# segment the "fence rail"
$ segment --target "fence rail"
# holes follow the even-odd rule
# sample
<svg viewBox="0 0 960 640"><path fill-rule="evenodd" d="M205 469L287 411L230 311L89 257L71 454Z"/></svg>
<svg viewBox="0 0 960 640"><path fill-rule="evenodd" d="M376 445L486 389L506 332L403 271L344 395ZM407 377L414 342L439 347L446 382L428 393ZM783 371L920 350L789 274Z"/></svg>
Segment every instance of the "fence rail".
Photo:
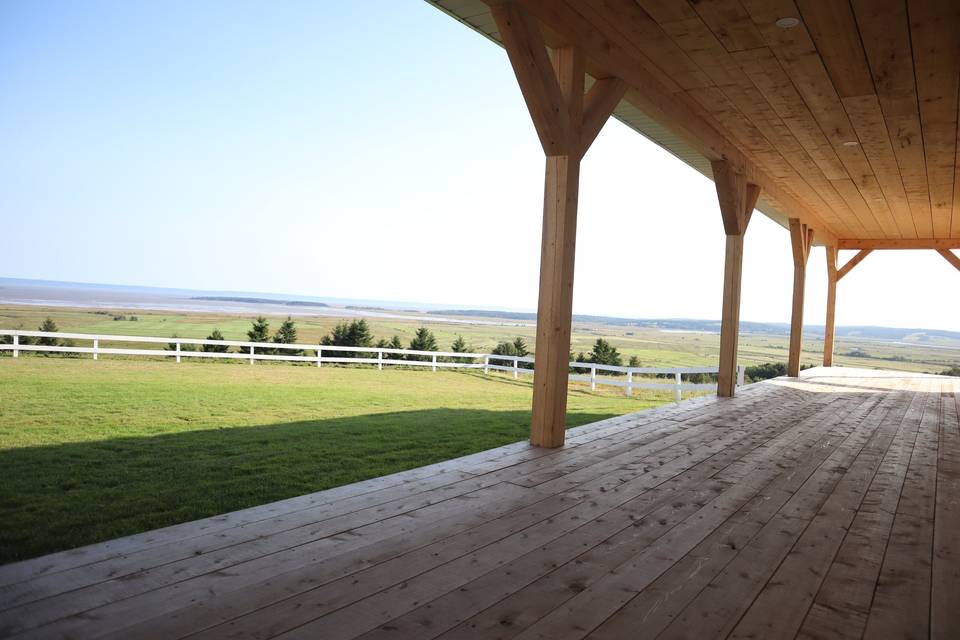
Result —
<svg viewBox="0 0 960 640"><path fill-rule="evenodd" d="M256 361L274 361L307 362L320 367L324 364L361 364L376 365L378 369L391 365L430 367L434 371L443 368L483 370L484 374L494 371L511 372L514 378L533 374L534 358L480 353L463 353L384 348L242 341L74 333L14 330L0 330L0 352L11 351L15 359L22 352L48 352L90 354L95 361L101 355L173 357L178 364L184 358L203 358L245 360L252 364ZM673 390L676 401L680 401L683 392L716 390L716 383L695 383L683 380L683 375L718 374L718 367L688 367L670 368L628 367L579 362L569 362L570 369L589 373L570 373L569 380L589 383L592 391L599 386L622 387L626 395L632 395L633 389ZM23 342L21 338L34 339L91 341L92 347L56 344L38 344ZM164 349L103 347L102 342L162 344L169 346ZM202 346L236 347L247 351L227 352L182 349L183 345ZM738 387L744 383L744 370L742 366L738 368ZM669 381L659 382L650 376L670 375ZM369 354L369 358L339 355L344 353ZM289 354L270 353L279 350L294 351ZM313 351L315 355L301 355L305 351ZM423 359L408 359L411 355Z"/></svg>

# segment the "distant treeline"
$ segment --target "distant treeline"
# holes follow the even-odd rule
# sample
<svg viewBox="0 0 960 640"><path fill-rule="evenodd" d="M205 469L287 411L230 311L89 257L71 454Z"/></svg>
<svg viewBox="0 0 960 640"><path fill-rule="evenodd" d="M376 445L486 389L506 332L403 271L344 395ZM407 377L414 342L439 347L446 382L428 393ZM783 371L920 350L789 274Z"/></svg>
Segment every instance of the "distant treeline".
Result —
<svg viewBox="0 0 960 640"><path fill-rule="evenodd" d="M262 304L273 304L289 306L316 307L329 307L330 305L320 302L296 300L280 300L264 298L225 296L195 296L189 299L196 300L247 303Z"/></svg>
<svg viewBox="0 0 960 640"><path fill-rule="evenodd" d="M716 320L686 319L644 319L574 314L572 321L595 324L604 324L679 331L693 331L719 333L720 322ZM913 336L919 343L932 338L939 338L960 341L960 332L915 328L897 328L873 326L837 326L836 337L855 337L891 340L903 340ZM443 310L426 311L429 315L462 316L536 322L536 313L489 310L467 310L449 309ZM764 323L741 321L740 328L742 332L778 335L789 335L790 325L786 323ZM804 325L804 333L822 335L823 325Z"/></svg>

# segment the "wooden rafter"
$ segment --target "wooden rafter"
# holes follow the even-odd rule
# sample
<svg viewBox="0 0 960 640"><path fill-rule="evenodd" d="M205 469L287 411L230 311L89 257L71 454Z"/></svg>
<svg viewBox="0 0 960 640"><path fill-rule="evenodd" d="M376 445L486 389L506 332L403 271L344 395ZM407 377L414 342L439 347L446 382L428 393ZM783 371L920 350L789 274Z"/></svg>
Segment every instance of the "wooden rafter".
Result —
<svg viewBox="0 0 960 640"><path fill-rule="evenodd" d="M837 241L837 249L873 249L896 250L930 249L939 250L960 249L960 238L931 238L909 239L879 239L841 239Z"/></svg>
<svg viewBox="0 0 960 640"><path fill-rule="evenodd" d="M958 270L960 270L960 257L959 257L950 251L945 249L941 249L936 251Z"/></svg>
<svg viewBox="0 0 960 640"><path fill-rule="evenodd" d="M772 177L774 172L796 172L790 166L762 167L747 157L738 145L712 123L701 105L678 91L669 74L656 71L657 67L631 47L631 38L613 40L586 22L580 12L590 12L597 2L572 3L549 0L516 0L557 39L580 47L588 58L587 71L596 77L620 77L630 86L625 96L628 102L665 126L710 161L724 160L730 163L762 189L765 199L775 201L779 209L817 229L818 242L833 242L837 237L819 212L831 210L819 197L811 196L819 210L811 206L811 199L798 195L798 191L783 188L782 182ZM495 0L484 0L492 6ZM633 3L620 2L625 6Z"/></svg>

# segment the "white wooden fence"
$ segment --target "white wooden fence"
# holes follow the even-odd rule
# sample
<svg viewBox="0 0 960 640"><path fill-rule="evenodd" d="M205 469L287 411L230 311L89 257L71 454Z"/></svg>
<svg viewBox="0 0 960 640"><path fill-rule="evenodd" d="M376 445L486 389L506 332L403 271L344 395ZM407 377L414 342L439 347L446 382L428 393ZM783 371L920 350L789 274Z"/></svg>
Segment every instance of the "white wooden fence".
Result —
<svg viewBox="0 0 960 640"><path fill-rule="evenodd" d="M313 344L289 344L240 341L132 336L13 330L0 330L0 336L12 337L9 343L0 343L0 351L11 351L14 359L22 352L50 352L90 354L95 361L101 355L146 356L173 357L178 364L182 358L207 358L245 360L252 364L257 360L307 362L320 367L326 363L376 365L378 369L391 365L430 367L434 372L440 368L469 369L482 369L485 374L494 371L509 372L517 379L520 375L532 375L534 358L477 353L437 352L371 347L333 346ZM589 373L571 373L570 381L589 382L592 391L599 385L622 387L626 395L632 395L633 389L673 390L676 401L680 401L683 391L699 391L716 390L716 383L692 383L683 381L683 375L719 373L716 367L658 368L617 366L571 362L571 369ZM21 337L89 341L92 346L51 345L24 343ZM163 344L168 348L103 347L104 342ZM202 346L237 347L238 352L221 352L183 349L183 345ZM316 355L283 354L271 353L280 350L287 350L296 352L313 351ZM339 355L343 352L369 354L369 358ZM742 366L738 368L738 386L743 384L744 370ZM668 380L658 381L657 375L670 375ZM420 356L422 360L407 359L411 356Z"/></svg>

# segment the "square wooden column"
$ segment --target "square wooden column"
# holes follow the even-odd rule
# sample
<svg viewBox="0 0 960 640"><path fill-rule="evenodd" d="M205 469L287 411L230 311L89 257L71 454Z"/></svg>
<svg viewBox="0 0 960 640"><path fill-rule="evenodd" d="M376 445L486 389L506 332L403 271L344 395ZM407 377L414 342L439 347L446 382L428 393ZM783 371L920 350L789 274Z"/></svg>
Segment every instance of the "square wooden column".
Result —
<svg viewBox="0 0 960 640"><path fill-rule="evenodd" d="M802 346L802 331L806 268L809 252L813 239L813 229L809 227L798 219L790 218L789 223L794 266L793 293L790 340L789 345L788 376L795 377L799 376L800 366L800 357Z"/></svg>
<svg viewBox="0 0 960 640"><path fill-rule="evenodd" d="M825 326L824 333L823 367L832 367L834 347L835 325L836 292L837 284L837 263L838 251L835 246L826 246L827 279L828 277Z"/></svg>
<svg viewBox="0 0 960 640"><path fill-rule="evenodd" d="M523 8L512 2L491 4L491 12L496 22L546 157L543 218L533 393L533 404L530 442L535 446L558 447L564 444L570 343L580 162L582 157L624 94L627 86L618 78L601 78L596 80L588 93L584 95L586 61L581 51L573 46L560 47L548 53L538 25Z"/></svg>
<svg viewBox="0 0 960 640"><path fill-rule="evenodd" d="M735 392L737 377L737 359L744 236L761 189L755 185L747 183L744 176L726 161L717 161L712 163L713 172L726 238L718 381L718 395L731 398Z"/></svg>

